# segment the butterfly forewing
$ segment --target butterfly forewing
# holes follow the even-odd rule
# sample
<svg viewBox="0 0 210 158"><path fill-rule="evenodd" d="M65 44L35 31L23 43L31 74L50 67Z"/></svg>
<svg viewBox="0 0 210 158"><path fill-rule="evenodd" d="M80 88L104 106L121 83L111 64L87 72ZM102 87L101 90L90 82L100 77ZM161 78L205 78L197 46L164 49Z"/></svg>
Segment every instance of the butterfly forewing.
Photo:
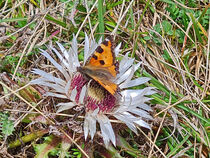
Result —
<svg viewBox="0 0 210 158"><path fill-rule="evenodd" d="M117 85L111 81L116 77L117 71L117 66L115 58L115 55L113 51L113 43L111 38L107 39L104 39L106 40L99 45L101 46L98 46L93 54L89 59L85 65L79 69L81 72L86 74L92 78L96 81L102 86L109 92L113 95L114 95L117 89Z"/></svg>

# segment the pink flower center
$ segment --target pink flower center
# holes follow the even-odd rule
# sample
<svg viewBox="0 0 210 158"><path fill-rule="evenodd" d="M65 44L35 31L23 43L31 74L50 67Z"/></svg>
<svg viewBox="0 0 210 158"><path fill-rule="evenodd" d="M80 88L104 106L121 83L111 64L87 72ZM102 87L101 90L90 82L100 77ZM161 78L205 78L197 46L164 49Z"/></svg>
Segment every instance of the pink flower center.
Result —
<svg viewBox="0 0 210 158"><path fill-rule="evenodd" d="M100 85L100 84L93 80L88 84L88 83L90 79L79 73L73 77L70 87L70 93L75 87L77 91L77 93L75 99L76 103L79 103L80 94L82 89L84 85L88 85L88 86L84 102L85 105L87 110L91 110L93 111L98 108L100 112L109 112L115 107L117 98L111 94Z"/></svg>
<svg viewBox="0 0 210 158"><path fill-rule="evenodd" d="M86 100L86 108L93 111L98 108L100 112L110 112L116 104L116 98L95 81L91 81L89 88L88 86L87 95L88 93Z"/></svg>
<svg viewBox="0 0 210 158"><path fill-rule="evenodd" d="M85 78L84 78L82 74L76 74L73 78L70 86L71 88L70 87L71 92L76 86L77 93L75 99L75 100L78 104L79 100L80 94L83 86L88 83L88 80Z"/></svg>

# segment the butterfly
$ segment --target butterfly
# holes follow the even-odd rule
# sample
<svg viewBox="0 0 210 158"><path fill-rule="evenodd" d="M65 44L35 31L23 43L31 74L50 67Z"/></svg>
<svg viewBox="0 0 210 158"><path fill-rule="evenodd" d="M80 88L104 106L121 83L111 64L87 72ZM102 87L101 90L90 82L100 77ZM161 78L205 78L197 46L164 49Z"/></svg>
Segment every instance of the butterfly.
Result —
<svg viewBox="0 0 210 158"><path fill-rule="evenodd" d="M115 55L113 51L114 44L113 43L112 37L108 37L110 38L107 38L97 47L95 51L89 58L85 64L85 65L78 68L78 71L89 76L91 78L97 82L103 87L111 94L114 95L116 92L118 88L117 84L116 84L113 82L116 77L118 70L119 65L117 61L116 63Z"/></svg>

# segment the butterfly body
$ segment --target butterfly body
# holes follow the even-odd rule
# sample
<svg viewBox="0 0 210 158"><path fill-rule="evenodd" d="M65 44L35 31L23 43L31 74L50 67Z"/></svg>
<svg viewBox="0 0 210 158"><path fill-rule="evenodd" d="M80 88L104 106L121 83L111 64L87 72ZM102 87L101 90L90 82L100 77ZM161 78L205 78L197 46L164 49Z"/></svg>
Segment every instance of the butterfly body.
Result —
<svg viewBox="0 0 210 158"><path fill-rule="evenodd" d="M117 86L113 81L116 77L117 73L118 65L115 59L115 56L113 50L113 44L112 39L105 39L105 41L101 43L101 45L97 47L94 53L93 54L85 64L84 66L78 68L78 71L89 76L89 77L93 79L106 89L107 91L113 95L115 94L117 90Z"/></svg>

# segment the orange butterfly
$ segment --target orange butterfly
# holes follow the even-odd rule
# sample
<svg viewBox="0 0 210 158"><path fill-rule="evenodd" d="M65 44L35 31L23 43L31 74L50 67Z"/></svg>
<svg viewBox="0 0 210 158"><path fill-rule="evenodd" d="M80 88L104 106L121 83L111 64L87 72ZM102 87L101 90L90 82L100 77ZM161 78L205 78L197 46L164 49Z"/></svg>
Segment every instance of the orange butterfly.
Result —
<svg viewBox="0 0 210 158"><path fill-rule="evenodd" d="M93 54L88 60L83 67L79 67L78 70L79 71L87 75L96 81L102 86L110 93L113 95L116 93L118 87L117 86L113 81L115 78L118 72L118 62L116 62L115 57L115 55L113 51L113 44L112 37L108 37L110 38L107 38L98 46Z"/></svg>

